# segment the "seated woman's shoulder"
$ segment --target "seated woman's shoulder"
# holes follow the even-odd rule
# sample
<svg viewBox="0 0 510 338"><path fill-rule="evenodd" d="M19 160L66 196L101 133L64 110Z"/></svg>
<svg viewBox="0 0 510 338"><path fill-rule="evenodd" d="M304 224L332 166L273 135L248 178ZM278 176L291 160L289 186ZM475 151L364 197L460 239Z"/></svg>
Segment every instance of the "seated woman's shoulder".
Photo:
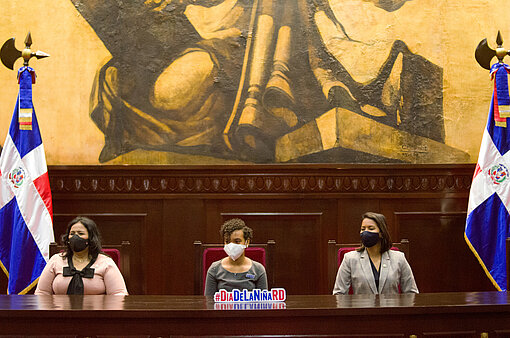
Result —
<svg viewBox="0 0 510 338"><path fill-rule="evenodd" d="M106 268L118 267L114 260L109 256L107 254L101 253L98 255L97 256L96 261L94 264L97 266L102 266Z"/></svg>
<svg viewBox="0 0 510 338"><path fill-rule="evenodd" d="M108 255L103 253L100 253L97 257L96 262L101 263L103 263L109 265L116 265L115 261Z"/></svg>
<svg viewBox="0 0 510 338"><path fill-rule="evenodd" d="M260 271L265 271L265 269L264 265L256 261L252 260L253 268Z"/></svg>
<svg viewBox="0 0 510 338"><path fill-rule="evenodd" d="M59 252L51 256L49 262L57 261L60 260L64 260L66 259L65 252Z"/></svg>
<svg viewBox="0 0 510 338"><path fill-rule="evenodd" d="M350 251L344 254L344 259L348 258L352 258L359 257L363 251L361 252L360 252L356 250L351 250L353 251Z"/></svg>
<svg viewBox="0 0 510 338"><path fill-rule="evenodd" d="M388 250L388 255L389 253L391 259L391 257L398 258L405 258L405 254L403 252L395 250Z"/></svg>
<svg viewBox="0 0 510 338"><path fill-rule="evenodd" d="M216 270L221 264L222 259L221 261L221 259L212 263L211 264L208 269L208 271Z"/></svg>

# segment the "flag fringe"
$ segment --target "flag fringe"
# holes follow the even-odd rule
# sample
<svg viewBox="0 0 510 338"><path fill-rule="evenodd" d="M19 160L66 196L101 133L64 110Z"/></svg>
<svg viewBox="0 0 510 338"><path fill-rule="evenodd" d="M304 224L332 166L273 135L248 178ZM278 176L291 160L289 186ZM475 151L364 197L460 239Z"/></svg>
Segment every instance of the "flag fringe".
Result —
<svg viewBox="0 0 510 338"><path fill-rule="evenodd" d="M20 292L17 294L22 295L23 295L27 293L34 287L38 284L39 278L38 276L38 278L33 281L33 282ZM4 265L0 260L0 267L5 274L7 278L8 280L9 278L9 273L7 269L6 269ZM8 290L7 289L7 294L9 294Z"/></svg>
<svg viewBox="0 0 510 338"><path fill-rule="evenodd" d="M38 284L39 278L38 276L38 278L33 281L33 282L20 292L17 294L22 295L23 295L30 291L30 290Z"/></svg>
<svg viewBox="0 0 510 338"><path fill-rule="evenodd" d="M465 232L464 233L464 238L468 246L475 256L483 269L485 273L492 283L497 290L498 291L502 291L501 287L500 287L486 267L483 261L476 250L471 243L468 238Z"/></svg>
<svg viewBox="0 0 510 338"><path fill-rule="evenodd" d="M7 269L6 269L4 265L1 261L0 259L0 267L3 271L8 279L9 277L9 273Z"/></svg>
<svg viewBox="0 0 510 338"><path fill-rule="evenodd" d="M1 261L0 259L0 267L5 274L7 278L8 281L9 279L9 273L7 269L6 269L4 265ZM8 288L7 286L6 294L9 294L8 289Z"/></svg>

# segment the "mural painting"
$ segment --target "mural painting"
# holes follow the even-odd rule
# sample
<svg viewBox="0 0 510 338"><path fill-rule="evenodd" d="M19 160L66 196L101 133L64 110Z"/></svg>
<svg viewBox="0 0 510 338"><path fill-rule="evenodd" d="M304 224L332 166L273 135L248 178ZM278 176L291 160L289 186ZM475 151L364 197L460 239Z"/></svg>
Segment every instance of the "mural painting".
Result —
<svg viewBox="0 0 510 338"><path fill-rule="evenodd" d="M467 159L466 155L445 145L442 106L442 68L411 52L403 41L396 40L377 73L366 83L357 82L339 60L332 57L315 20L321 16L343 34L340 38L353 53L359 53L369 43L352 38L335 16L327 0L169 1L130 2L121 7L112 1L86 2L74 0L76 7L91 25L113 56L99 71L91 99L96 100L91 117L105 135L106 144L99 157L99 162L105 162L138 148L207 154L219 157L232 157L255 162L308 161L307 156L317 162L371 162L388 161L423 162L429 159L428 153L432 149L447 153L459 160ZM405 4L406 0L390 2L374 1L373 5L388 11L395 11Z"/></svg>
<svg viewBox="0 0 510 338"><path fill-rule="evenodd" d="M428 32L426 27L409 26L410 13L424 5L418 0L142 0L121 2L112 0L68 0L75 15L82 17L109 55L104 62L95 63L95 77L90 86L80 87L88 95L88 116L105 140L94 156L97 163L151 163L146 154L167 154L154 163L177 163L167 159L175 154L185 163L394 163L457 163L473 161L473 150L460 147L461 141L452 142L447 130L445 95L450 80L445 78L445 61L438 56L420 52L421 40ZM415 41L401 31L416 30ZM423 15L421 19L429 25L434 18ZM434 43L439 46L444 42L440 36Z"/></svg>

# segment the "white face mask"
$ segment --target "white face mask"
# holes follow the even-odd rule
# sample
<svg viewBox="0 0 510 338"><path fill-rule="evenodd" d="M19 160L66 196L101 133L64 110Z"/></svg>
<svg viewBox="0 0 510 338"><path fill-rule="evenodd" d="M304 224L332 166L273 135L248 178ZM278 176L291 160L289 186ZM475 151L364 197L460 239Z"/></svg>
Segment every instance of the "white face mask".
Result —
<svg viewBox="0 0 510 338"><path fill-rule="evenodd" d="M247 245L243 245L234 243L224 244L224 250L231 259L235 261L237 259L242 255Z"/></svg>

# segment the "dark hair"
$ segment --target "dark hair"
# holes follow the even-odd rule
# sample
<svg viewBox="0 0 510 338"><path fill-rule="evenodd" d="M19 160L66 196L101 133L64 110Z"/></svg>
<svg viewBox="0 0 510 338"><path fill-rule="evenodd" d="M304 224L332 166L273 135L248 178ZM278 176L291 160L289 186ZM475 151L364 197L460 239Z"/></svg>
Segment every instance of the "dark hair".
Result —
<svg viewBox="0 0 510 338"><path fill-rule="evenodd" d="M253 231L250 227L246 226L245 222L238 218L234 218L224 222L220 229L220 234L224 242L230 242L230 237L233 232L238 230L242 230L245 241L249 240L251 241L253 235Z"/></svg>
<svg viewBox="0 0 510 338"><path fill-rule="evenodd" d="M367 212L362 215L362 221L365 219L370 219L374 221L377 225L380 231L381 237L381 247L380 252L383 253L391 249L392 244L391 239L387 225L385 216L382 214L371 212ZM358 247L357 251L363 251L365 248L362 242L360 249Z"/></svg>
<svg viewBox="0 0 510 338"><path fill-rule="evenodd" d="M67 227L66 233L62 235L62 244L67 248L63 256L66 257L72 257L73 253L69 243L69 235L71 227L76 224L80 223L84 225L88 232L89 254L92 258L96 257L100 253L102 249L101 242L101 236L99 232L98 228L95 222L89 218L83 216L79 216L70 221Z"/></svg>

